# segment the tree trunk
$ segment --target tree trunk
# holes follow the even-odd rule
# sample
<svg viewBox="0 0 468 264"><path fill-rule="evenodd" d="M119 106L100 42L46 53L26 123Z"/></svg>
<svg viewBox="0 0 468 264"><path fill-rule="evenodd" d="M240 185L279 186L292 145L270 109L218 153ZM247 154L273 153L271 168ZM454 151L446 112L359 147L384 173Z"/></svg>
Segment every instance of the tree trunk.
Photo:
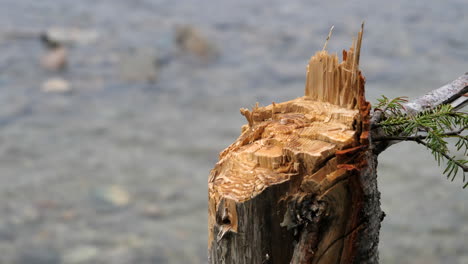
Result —
<svg viewBox="0 0 468 264"><path fill-rule="evenodd" d="M380 206L380 196L376 180L377 155L397 140L372 142L372 138L382 137L382 131L375 125L381 120L378 110L370 118L370 105L364 98L364 80L359 69L359 57L362 35L362 29L349 51L343 51L343 62L339 63L336 55L330 55L324 50L316 53L311 59L307 68L305 96L287 102L261 107L255 106L252 111L241 109L248 122L242 129L240 137L220 154L219 160L210 174L208 185L209 197L208 238L209 264L313 263L320 264L378 263L378 247L380 224L384 216ZM405 105L409 115L448 103L459 109L468 102L468 73L455 81Z"/></svg>
<svg viewBox="0 0 468 264"><path fill-rule="evenodd" d="M209 181L209 263L377 263L378 237L382 215L376 181L376 157L369 146L369 116L370 106L364 97L364 80L358 68L362 30L351 49L343 52L343 62L339 64L336 55L330 55L325 51L319 52L311 58L308 66L305 96L288 102L261 107L256 106L252 111L241 109L248 122L238 140L220 154L220 159L211 173Z"/></svg>

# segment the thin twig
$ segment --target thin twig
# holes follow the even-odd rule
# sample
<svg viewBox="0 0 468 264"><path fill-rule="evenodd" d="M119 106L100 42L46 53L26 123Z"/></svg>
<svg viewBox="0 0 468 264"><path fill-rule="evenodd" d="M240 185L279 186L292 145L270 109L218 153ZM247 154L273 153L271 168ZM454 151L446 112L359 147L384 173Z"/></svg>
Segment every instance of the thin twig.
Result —
<svg viewBox="0 0 468 264"><path fill-rule="evenodd" d="M331 38L332 32L334 28L334 24L330 29L329 33L327 37L323 48L322 51L326 50L326 48L328 44L329 39Z"/></svg>
<svg viewBox="0 0 468 264"><path fill-rule="evenodd" d="M427 138L429 136L425 135L420 135L416 136L383 136L377 137L372 140L376 141L395 140L399 140L403 141L407 140L409 141L413 141L417 139L422 140ZM452 131L447 132L441 135L443 137L457 136L461 134L467 127L463 127L458 130Z"/></svg>

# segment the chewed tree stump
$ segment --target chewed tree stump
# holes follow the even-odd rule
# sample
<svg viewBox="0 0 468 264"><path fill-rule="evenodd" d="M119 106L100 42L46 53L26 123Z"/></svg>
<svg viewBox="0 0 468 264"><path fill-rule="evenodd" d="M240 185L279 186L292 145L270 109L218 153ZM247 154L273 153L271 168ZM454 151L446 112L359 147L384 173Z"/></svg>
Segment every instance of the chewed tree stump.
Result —
<svg viewBox="0 0 468 264"><path fill-rule="evenodd" d="M378 232L381 214L379 200L379 194L376 190L376 160L369 147L369 116L370 106L364 97L364 80L359 69L359 55L362 37L362 30L349 51L343 51L343 61L339 63L337 56L328 54L325 50L316 53L311 59L307 68L305 96L290 101L262 107L255 106L252 110L240 109L248 122L242 129L240 137L220 154L219 161L211 172L209 179L209 235L208 246L210 263L279 263L375 263L377 259Z"/></svg>

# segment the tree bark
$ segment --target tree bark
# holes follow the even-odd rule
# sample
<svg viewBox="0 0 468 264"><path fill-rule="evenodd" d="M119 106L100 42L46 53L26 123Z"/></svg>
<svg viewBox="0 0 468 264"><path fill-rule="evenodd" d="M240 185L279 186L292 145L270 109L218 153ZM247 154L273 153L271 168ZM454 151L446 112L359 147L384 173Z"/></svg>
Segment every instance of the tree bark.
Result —
<svg viewBox="0 0 468 264"><path fill-rule="evenodd" d="M455 80L412 101L404 104L406 110L408 114L416 114L422 111L429 110L434 108L442 104L451 104L454 109L460 109L468 103L468 72L467 72Z"/></svg>
<svg viewBox="0 0 468 264"><path fill-rule="evenodd" d="M374 113L371 120L370 105L364 98L364 79L359 69L359 57L362 35L362 29L349 51L343 51L343 60L340 64L336 55L330 55L324 50L316 53L310 60L307 69L305 96L287 102L261 107L255 106L252 111L241 109L241 113L246 117L248 124L243 126L241 136L220 154L219 160L210 174L208 185L209 214L208 219L208 246L209 264L289 263L341 264L358 263L378 263L378 248L380 225L384 215L380 207L380 194L377 187L377 154L388 145L373 144L372 139L380 131L372 126L372 122L379 122L379 113ZM448 87L425 98L411 102L411 108L416 112L428 108L420 105L433 106L443 103L465 104L459 101L466 92L467 81L463 79L453 88Z"/></svg>

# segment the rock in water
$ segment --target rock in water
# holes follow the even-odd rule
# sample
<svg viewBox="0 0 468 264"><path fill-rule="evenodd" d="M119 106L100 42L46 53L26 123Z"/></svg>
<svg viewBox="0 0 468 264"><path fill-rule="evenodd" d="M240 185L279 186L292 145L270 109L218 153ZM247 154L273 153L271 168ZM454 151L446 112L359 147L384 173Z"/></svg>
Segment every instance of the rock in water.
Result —
<svg viewBox="0 0 468 264"><path fill-rule="evenodd" d="M44 34L46 34L49 39L62 43L73 44L89 44L97 41L99 37L99 33L96 31L91 29L69 28L65 28L53 27L46 30Z"/></svg>
<svg viewBox="0 0 468 264"><path fill-rule="evenodd" d="M59 93L63 93L71 91L71 89L70 85L66 80L59 78L53 78L49 79L42 84L42 91L46 92Z"/></svg>
<svg viewBox="0 0 468 264"><path fill-rule="evenodd" d="M41 66L47 70L56 71L65 69L67 64L67 53L66 49L62 46L57 47L49 49L43 57L42 55L41 62Z"/></svg>
<svg viewBox="0 0 468 264"><path fill-rule="evenodd" d="M68 264L92 263L92 260L98 256L98 249L94 247L90 246L80 246L80 247L72 249L66 252L63 258L63 263Z"/></svg>
<svg viewBox="0 0 468 264"><path fill-rule="evenodd" d="M155 219L163 217L164 213L162 209L156 205L155 204L153 205L148 205L143 208L143 215L149 218L153 218Z"/></svg>
<svg viewBox="0 0 468 264"><path fill-rule="evenodd" d="M95 189L93 193L92 192L92 197L96 204L98 210L109 210L121 208L127 206L130 202L130 196L128 192L122 187L118 185L111 185Z"/></svg>
<svg viewBox="0 0 468 264"><path fill-rule="evenodd" d="M204 36L195 28L191 26L186 25L177 27L175 33L175 41L178 47L183 51L190 53L199 57L206 60L214 58L218 55L218 51L216 47L209 39Z"/></svg>

